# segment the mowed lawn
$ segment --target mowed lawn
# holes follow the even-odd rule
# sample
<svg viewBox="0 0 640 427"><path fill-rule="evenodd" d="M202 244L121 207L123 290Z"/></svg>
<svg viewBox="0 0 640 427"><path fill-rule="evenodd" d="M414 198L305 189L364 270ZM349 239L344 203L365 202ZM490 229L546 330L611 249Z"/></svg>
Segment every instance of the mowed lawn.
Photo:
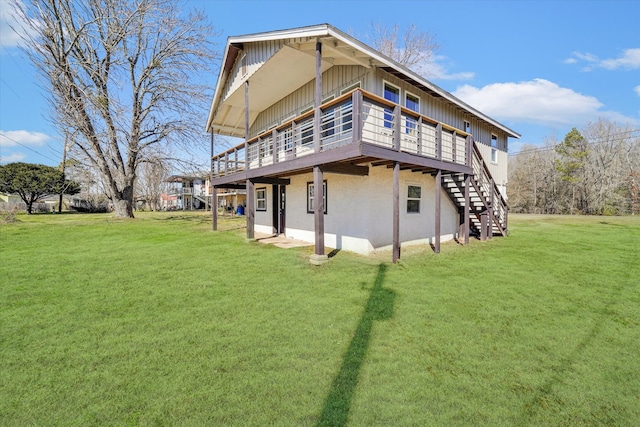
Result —
<svg viewBox="0 0 640 427"><path fill-rule="evenodd" d="M467 247L448 242L437 256L428 248L405 248L400 264L390 264L390 252L364 257L340 251L322 268L309 265L310 248L282 249L244 239L243 219L221 219L221 231L213 233L206 213L139 213L136 220L119 220L110 215L19 215L17 223L0 225L0 426L172 425L201 426L233 425L476 426L640 425L640 218L510 216L510 237L472 243Z"/></svg>

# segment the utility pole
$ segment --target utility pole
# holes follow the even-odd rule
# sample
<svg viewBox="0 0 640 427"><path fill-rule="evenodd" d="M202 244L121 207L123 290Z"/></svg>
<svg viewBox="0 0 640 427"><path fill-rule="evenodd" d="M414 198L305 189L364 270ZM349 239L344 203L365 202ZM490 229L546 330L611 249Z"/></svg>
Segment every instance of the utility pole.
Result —
<svg viewBox="0 0 640 427"><path fill-rule="evenodd" d="M69 136L68 132L65 131L65 140L63 150L63 154L61 168L62 175L63 179L64 184L65 176L66 159L68 143ZM61 187L61 191L59 195L59 198L58 213L61 213L62 209L62 206L64 189L65 188Z"/></svg>

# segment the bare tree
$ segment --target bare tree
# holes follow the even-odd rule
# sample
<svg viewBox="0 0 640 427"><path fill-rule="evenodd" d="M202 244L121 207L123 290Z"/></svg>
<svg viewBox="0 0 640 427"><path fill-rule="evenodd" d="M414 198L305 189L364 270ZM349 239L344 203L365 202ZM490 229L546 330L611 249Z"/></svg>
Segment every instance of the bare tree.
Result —
<svg viewBox="0 0 640 427"><path fill-rule="evenodd" d="M52 109L52 121L62 129L71 129L75 132L74 145L82 155L82 161L91 164L100 174L106 193L119 217L133 217L134 191L138 165L156 148L182 141L196 141L202 125L201 118L210 97L207 87L197 80L199 71L208 71L215 56L210 37L214 31L200 10L185 14L175 0L30 0L24 3L14 0L14 11L22 24L31 31L22 31L25 51L41 74Z"/></svg>
<svg viewBox="0 0 640 427"><path fill-rule="evenodd" d="M400 32L400 28L397 24L392 27L388 27L384 24L372 22L368 36L375 48L381 52L404 66L425 75L426 66L432 59L434 54L440 47L434 34L425 31L421 31L413 24L407 27L402 35Z"/></svg>
<svg viewBox="0 0 640 427"><path fill-rule="evenodd" d="M509 202L513 211L518 212L549 213L573 213L603 215L620 215L637 213L640 202L639 198L640 156L640 130L625 126L606 120L588 123L580 133L575 128L567 134L562 142L558 142L553 139L547 141L545 147L524 147L522 151L509 159Z"/></svg>
<svg viewBox="0 0 640 427"><path fill-rule="evenodd" d="M154 211L160 210L161 206L161 196L166 191L167 185L166 181L169 176L169 168L165 161L160 158L148 160L140 164L139 178L136 187L136 199L144 201L149 208Z"/></svg>

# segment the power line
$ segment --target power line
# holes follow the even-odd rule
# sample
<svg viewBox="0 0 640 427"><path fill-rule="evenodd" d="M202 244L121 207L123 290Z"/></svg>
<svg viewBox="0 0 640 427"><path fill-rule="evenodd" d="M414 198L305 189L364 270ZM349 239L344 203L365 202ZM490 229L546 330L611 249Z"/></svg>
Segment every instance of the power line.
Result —
<svg viewBox="0 0 640 427"><path fill-rule="evenodd" d="M0 134L2 137L6 138L15 143L45 158L54 162L58 163L59 161L37 151L26 145L19 142L14 139L9 137L5 134Z"/></svg>

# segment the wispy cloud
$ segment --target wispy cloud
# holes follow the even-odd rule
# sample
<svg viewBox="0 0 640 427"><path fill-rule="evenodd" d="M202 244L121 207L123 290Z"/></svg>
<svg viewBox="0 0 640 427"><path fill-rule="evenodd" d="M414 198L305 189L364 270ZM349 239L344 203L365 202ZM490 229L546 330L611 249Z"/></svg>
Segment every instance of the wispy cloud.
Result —
<svg viewBox="0 0 640 427"><path fill-rule="evenodd" d="M48 135L38 132L33 132L24 130L4 131L0 130L0 147L12 147L20 145L27 146L44 146L50 138Z"/></svg>
<svg viewBox="0 0 640 427"><path fill-rule="evenodd" d="M565 125L578 125L602 117L624 123L636 123L637 119L627 117L620 113L603 110L604 106L597 98L579 93L569 88L564 88L550 81L543 79L535 79L530 81L518 82L497 83L478 88L468 85L460 86L453 94L470 105L500 120L509 120L519 122L541 124L550 126Z"/></svg>
<svg viewBox="0 0 640 427"><path fill-rule="evenodd" d="M564 63L569 64L585 64L582 68L583 71L591 71L597 68L611 70L622 69L629 70L640 69L640 48L632 48L628 49L624 49L618 57L614 58L601 59L596 55L589 53L573 52L569 58L565 59Z"/></svg>
<svg viewBox="0 0 640 427"><path fill-rule="evenodd" d="M640 85L639 85L635 87L634 90L639 97L640 95Z"/></svg>
<svg viewBox="0 0 640 427"><path fill-rule="evenodd" d="M453 80L464 81L473 79L475 76L475 72L451 72L450 69L452 65L447 57L440 55L435 55L427 61L412 66L411 69L420 75L430 80Z"/></svg>
<svg viewBox="0 0 640 427"><path fill-rule="evenodd" d="M7 47L17 47L22 41L20 34L27 34L33 30L16 18L15 13L10 1L4 0L0 0L0 46ZM22 6L22 0L17 0L16 2L18 6ZM31 21L34 23L38 21Z"/></svg>
<svg viewBox="0 0 640 427"><path fill-rule="evenodd" d="M19 162L23 161L26 157L25 153L15 152L8 155L6 155L0 154L0 163L6 163Z"/></svg>

